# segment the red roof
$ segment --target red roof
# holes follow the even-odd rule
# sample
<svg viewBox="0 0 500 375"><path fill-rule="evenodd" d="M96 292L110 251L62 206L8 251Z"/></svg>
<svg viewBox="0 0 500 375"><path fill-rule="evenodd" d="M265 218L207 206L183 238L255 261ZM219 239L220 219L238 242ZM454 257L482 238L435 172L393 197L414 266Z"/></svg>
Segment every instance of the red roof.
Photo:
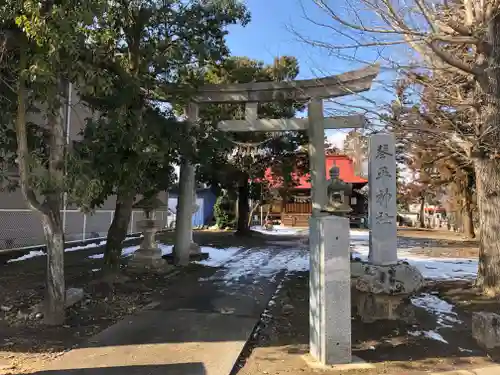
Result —
<svg viewBox="0 0 500 375"><path fill-rule="evenodd" d="M368 180L358 176L354 175L354 169L352 160L348 156L344 155L326 155L326 175L329 180L329 171L334 164L338 166L340 174L340 178L345 182L350 183L362 183L366 184ZM312 183L308 182L309 178L309 173L300 177L294 175L298 180L298 185L293 188L301 189L310 189ZM272 176L271 170L272 169L268 168L265 173L266 179L271 182Z"/></svg>

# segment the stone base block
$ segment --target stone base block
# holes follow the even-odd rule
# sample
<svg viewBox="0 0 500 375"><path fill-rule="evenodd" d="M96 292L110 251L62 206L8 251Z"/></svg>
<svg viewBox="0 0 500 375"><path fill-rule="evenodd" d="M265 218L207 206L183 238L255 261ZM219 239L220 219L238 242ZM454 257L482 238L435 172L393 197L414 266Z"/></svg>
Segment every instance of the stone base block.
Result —
<svg viewBox="0 0 500 375"><path fill-rule="evenodd" d="M364 323L369 323L381 320L403 320L411 323L414 319L414 310L408 298L411 295L419 291L424 285L424 278L418 269L405 262L399 262L393 265L376 266L369 263L357 261L351 262L351 274L355 291L355 296L354 298L358 315Z"/></svg>
<svg viewBox="0 0 500 375"><path fill-rule="evenodd" d="M129 261L127 265L127 270L134 272L150 272L150 271L163 273L169 271L169 267L163 258L161 250L157 248L158 249L141 249L137 250Z"/></svg>
<svg viewBox="0 0 500 375"><path fill-rule="evenodd" d="M409 295L415 293L423 287L424 283L424 278L420 271L415 267L410 265L406 262L399 262L393 265L376 266L369 263L361 263L360 269L354 271L359 273L364 272L358 278L356 284L356 289L361 292L374 294L397 295Z"/></svg>
<svg viewBox="0 0 500 375"><path fill-rule="evenodd" d="M363 323L372 323L381 320L402 320L409 323L413 323L414 317L413 307L407 297L399 295L394 296L384 295L379 295L359 292L352 296L357 308L357 313Z"/></svg>
<svg viewBox="0 0 500 375"><path fill-rule="evenodd" d="M200 261L205 260L209 258L209 253L204 252L200 252L198 253L191 253L189 257L189 261L191 262L196 261ZM172 254L167 254L162 256L162 258L166 260L168 264L173 264L174 262L174 255Z"/></svg>
<svg viewBox="0 0 500 375"><path fill-rule="evenodd" d="M193 242L190 245L190 254L201 254L201 248L197 243Z"/></svg>
<svg viewBox="0 0 500 375"><path fill-rule="evenodd" d="M500 315L495 313L487 312L477 312L473 313L472 320L472 335L478 343L481 346L487 349L492 349L500 346Z"/></svg>

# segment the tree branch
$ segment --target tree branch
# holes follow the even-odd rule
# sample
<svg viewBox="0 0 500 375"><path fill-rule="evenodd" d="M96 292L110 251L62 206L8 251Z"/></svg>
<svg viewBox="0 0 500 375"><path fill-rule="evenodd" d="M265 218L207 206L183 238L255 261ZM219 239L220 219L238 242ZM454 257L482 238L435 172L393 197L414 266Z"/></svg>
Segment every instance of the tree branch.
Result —
<svg viewBox="0 0 500 375"><path fill-rule="evenodd" d="M16 127L17 151L17 161L19 170L21 190L26 201L29 207L33 210L46 214L47 210L38 200L34 192L30 186L30 181L28 167L29 152L27 143L26 120L26 104L27 90L24 76L27 65L26 47L24 41L20 44L20 68L19 81L17 90L18 106L17 110Z"/></svg>

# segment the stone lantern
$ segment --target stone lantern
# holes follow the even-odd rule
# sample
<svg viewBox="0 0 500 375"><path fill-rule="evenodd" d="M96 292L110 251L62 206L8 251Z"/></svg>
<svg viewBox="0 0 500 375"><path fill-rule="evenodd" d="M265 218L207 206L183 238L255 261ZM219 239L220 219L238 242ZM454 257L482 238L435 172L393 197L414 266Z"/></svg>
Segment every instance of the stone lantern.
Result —
<svg viewBox="0 0 500 375"><path fill-rule="evenodd" d="M134 270L145 270L164 271L166 268L166 262L162 257L162 251L157 245L155 239L156 232L161 229L162 224L161 220L156 220L156 210L168 206L156 196L145 198L134 204L133 208L138 208L143 210L145 215L145 219L137 222L137 228L143 232L144 239L140 247L133 255L128 264L128 268Z"/></svg>
<svg viewBox="0 0 500 375"><path fill-rule="evenodd" d="M326 212L332 215L340 216L344 216L352 211L352 207L345 201L350 202L350 197L352 194L352 184L347 183L340 179L339 174L339 169L335 164L330 170L330 178L328 182L327 191L328 202L326 207L324 207L322 211Z"/></svg>

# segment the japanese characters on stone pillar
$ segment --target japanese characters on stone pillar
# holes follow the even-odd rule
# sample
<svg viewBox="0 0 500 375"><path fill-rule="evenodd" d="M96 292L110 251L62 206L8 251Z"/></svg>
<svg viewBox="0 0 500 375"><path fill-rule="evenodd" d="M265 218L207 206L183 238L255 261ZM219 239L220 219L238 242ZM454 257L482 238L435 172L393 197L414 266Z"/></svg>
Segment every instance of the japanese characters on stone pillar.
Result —
<svg viewBox="0 0 500 375"><path fill-rule="evenodd" d="M369 262L375 265L387 265L397 263L397 214L396 191L396 175L395 142L393 134L373 134L369 139L369 202L370 236L370 245Z"/></svg>

